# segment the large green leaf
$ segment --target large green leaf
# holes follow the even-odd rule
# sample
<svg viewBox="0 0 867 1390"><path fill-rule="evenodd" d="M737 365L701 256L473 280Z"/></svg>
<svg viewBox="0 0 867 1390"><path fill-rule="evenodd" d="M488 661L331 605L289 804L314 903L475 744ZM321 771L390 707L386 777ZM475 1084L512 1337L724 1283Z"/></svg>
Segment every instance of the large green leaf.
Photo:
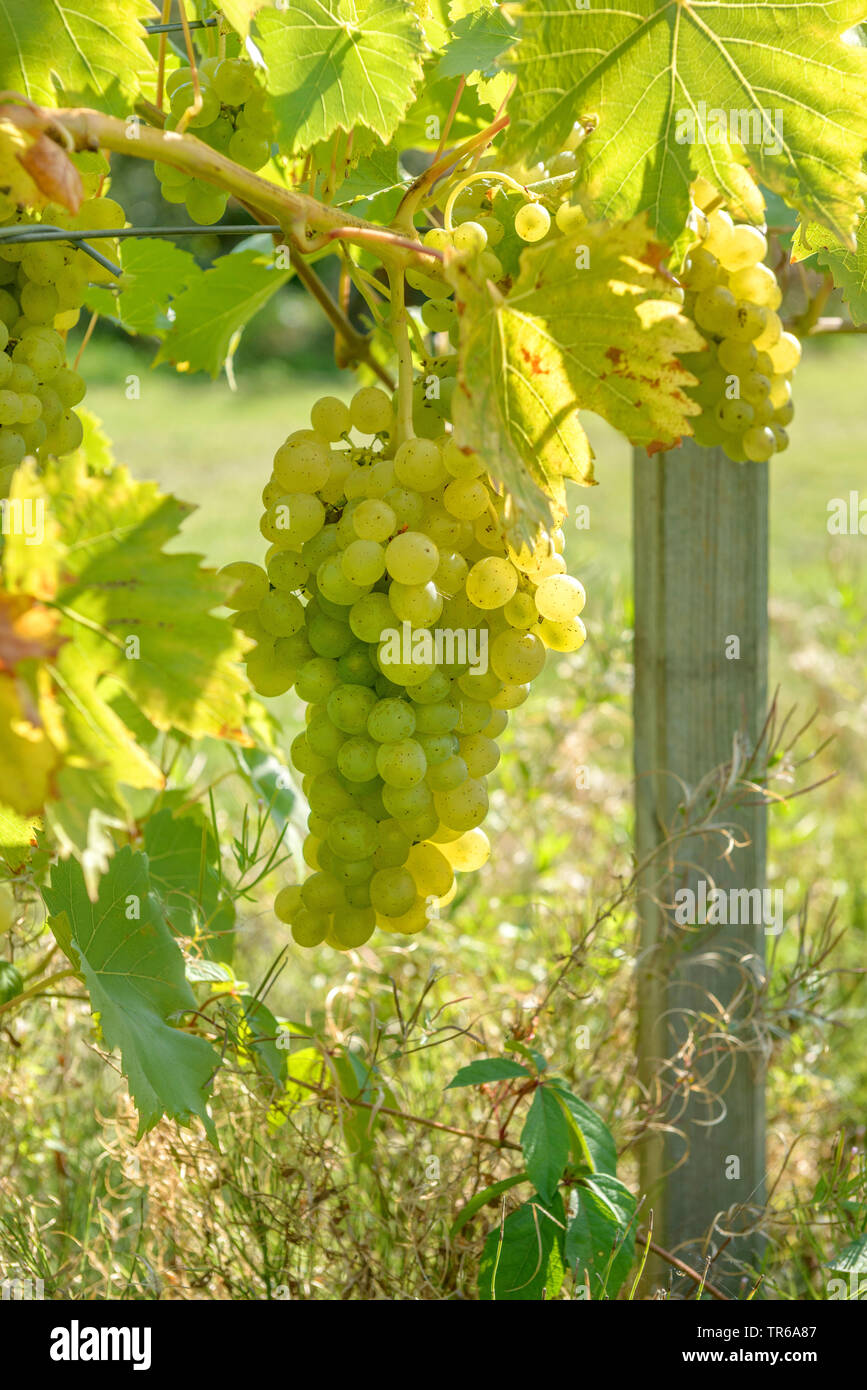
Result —
<svg viewBox="0 0 867 1390"><path fill-rule="evenodd" d="M208 957L224 960L231 958L232 944L231 938L235 917L233 905L222 893L219 871L219 851L209 827L201 812L175 815L169 807L149 817L145 826L144 845L150 865L151 881L162 902L165 917L175 933L195 939Z"/></svg>
<svg viewBox="0 0 867 1390"><path fill-rule="evenodd" d="M220 1059L209 1043L171 1025L183 1011L195 1008L195 999L185 978L183 958L151 890L147 857L124 846L114 857L100 883L96 902L89 900L81 867L72 859L52 865L49 885L42 891L53 929L64 951L83 976L106 1043L120 1050L122 1068L139 1113L139 1137L154 1127L164 1114L185 1123L198 1114L211 1140L217 1137L206 1107L207 1087Z"/></svg>
<svg viewBox="0 0 867 1390"><path fill-rule="evenodd" d="M151 0L87 0L87 4L71 5L58 0L6 0L0 9L0 88L20 92L39 105L99 105L100 109L119 116L129 111L141 85L147 85L157 66L147 47L142 23L155 17Z"/></svg>
<svg viewBox="0 0 867 1390"><path fill-rule="evenodd" d="M454 419L459 441L477 450L518 501L527 521L548 521L547 497L562 503L564 478L593 483L592 451L579 418L579 407L597 412L635 444L652 449L675 444L689 431L688 416L698 411L683 389L695 379L678 363L678 354L702 349L704 341L680 311L672 282L658 270L661 249L651 238L643 218L619 228L594 225L523 253L519 277L505 298L488 286L478 286L459 263L446 269L456 289L461 317L458 389L455 394Z"/></svg>
<svg viewBox="0 0 867 1390"><path fill-rule="evenodd" d="M40 476L31 465L16 471L11 495L45 505L45 539L39 547L26 546L24 536L8 536L3 557L4 581L11 591L36 597L59 614L57 632L64 640L56 655L40 664L38 676L39 713L47 735L63 757L50 813L66 850L88 847L92 812L109 818L126 813L121 787L160 787L163 776L112 706L119 686L157 728L242 741L245 687L238 664L243 644L234 629L210 613L224 601L223 581L201 568L199 555L163 552L191 508L151 484L134 480L125 468L92 475L81 460L70 456Z"/></svg>
<svg viewBox="0 0 867 1390"><path fill-rule="evenodd" d="M224 255L184 290L173 303L174 321L159 350L155 362L170 361L189 371L206 370L215 378L233 353L241 330L287 281L293 273L291 267L279 268L273 257L250 249Z"/></svg>
<svg viewBox="0 0 867 1390"><path fill-rule="evenodd" d="M867 1234L864 1234L835 1254L827 1262L827 1266L836 1271L862 1274L867 1272Z"/></svg>
<svg viewBox="0 0 867 1390"><path fill-rule="evenodd" d="M569 1223L565 1246L565 1260L579 1282L583 1282L585 1270L590 1274L591 1295L595 1298L614 1298L627 1275L634 1257L635 1232L633 1219L636 1205L635 1197L617 1178L609 1174L596 1174L593 1179L586 1179L573 1189L576 1210Z"/></svg>
<svg viewBox="0 0 867 1390"><path fill-rule="evenodd" d="M867 324L867 216L859 224L854 251L847 249L824 227L816 223L799 225L793 242L792 261L801 261L816 252L819 267L829 270L847 305L853 322L858 326Z"/></svg>
<svg viewBox="0 0 867 1390"><path fill-rule="evenodd" d="M488 1235L480 1261L478 1283L480 1298L485 1301L535 1301L556 1296L562 1285L565 1272L563 1258L565 1215L561 1199L558 1194L552 1203L545 1203L541 1197L535 1197L513 1212Z"/></svg>
<svg viewBox="0 0 867 1390"><path fill-rule="evenodd" d="M510 57L519 85L511 106L513 146L534 158L561 148L576 119L593 116L599 124L584 146L583 176L597 216L622 220L646 210L659 233L671 243L684 222L691 178L701 173L739 204L744 175L739 169L748 159L765 185L845 239L852 233L867 183L861 165L867 142L867 53L841 41L841 34L865 14L864 0L740 0L722 5L688 0L627 0L602 6L566 6L554 0L526 0L521 40ZM782 136L757 143L763 108L773 123L780 112ZM727 117L718 142L712 113L718 110ZM691 132L688 117L702 117L702 102L708 117ZM743 147L735 137L735 121L747 140Z"/></svg>
<svg viewBox="0 0 867 1390"><path fill-rule="evenodd" d="M537 1190L545 1200L551 1200L554 1196L568 1160L570 1148L570 1131L566 1116L555 1094L543 1085L536 1089L521 1135L521 1144L528 1174Z"/></svg>
<svg viewBox="0 0 867 1390"><path fill-rule="evenodd" d="M261 10L256 18L258 42L267 66L267 85L273 99L281 145L287 153L302 151L340 130L349 131L359 124L372 130L387 143L411 103L422 68L423 39L414 11L401 0L295 0L286 10Z"/></svg>
<svg viewBox="0 0 867 1390"><path fill-rule="evenodd" d="M249 33L251 21L256 12L269 2L269 0L220 0L220 13L225 19L242 37L246 38Z"/></svg>
<svg viewBox="0 0 867 1390"><path fill-rule="evenodd" d="M450 41L436 68L437 77L462 77L478 72L492 75L497 59L514 43L515 29L499 7L483 5L453 22L450 29Z"/></svg>
<svg viewBox="0 0 867 1390"><path fill-rule="evenodd" d="M193 255L167 240L133 237L122 242L120 258L123 272L120 293L115 295L109 288L92 287L87 298L88 307L114 319L132 333L153 335L166 332L170 325L166 313L171 301L203 275Z"/></svg>

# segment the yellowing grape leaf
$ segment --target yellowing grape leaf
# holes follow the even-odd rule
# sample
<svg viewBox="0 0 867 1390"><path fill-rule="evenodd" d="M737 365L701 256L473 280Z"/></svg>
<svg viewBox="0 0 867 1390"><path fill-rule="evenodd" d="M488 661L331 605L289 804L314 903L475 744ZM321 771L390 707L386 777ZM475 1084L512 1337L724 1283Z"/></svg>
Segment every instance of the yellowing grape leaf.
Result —
<svg viewBox="0 0 867 1390"><path fill-rule="evenodd" d="M44 508L45 532L41 545L29 546L23 533L7 535L3 555L5 583L12 593L32 595L51 605L57 616L57 635L65 639L56 654L39 663L36 704L46 735L65 763L56 776L60 802L47 808L50 822L67 850L83 851L90 842L92 811L108 819L126 814L122 787L161 787L162 775L113 706L118 684L156 728L246 742L241 730L245 688L238 665L242 643L230 625L210 614L224 600L224 583L200 567L200 556L163 552L191 508L151 484L135 481L124 468L93 475L78 456L55 463L42 477L29 464L15 471L10 500ZM3 785L0 799L20 810Z"/></svg>
<svg viewBox="0 0 867 1390"><path fill-rule="evenodd" d="M25 818L33 816L41 809L49 793L59 759L43 725L32 688L30 663L56 656L60 643L57 631L57 614L26 596L0 592L0 801Z"/></svg>
<svg viewBox="0 0 867 1390"><path fill-rule="evenodd" d="M288 8L260 10L256 18L257 40L267 67L266 84L271 94L282 147L287 154L305 150L339 130L349 131L359 124L372 130L387 143L412 102L415 85L421 76L424 41L414 10L402 0L293 0Z"/></svg>
<svg viewBox="0 0 867 1390"><path fill-rule="evenodd" d="M867 184L861 163L867 146L867 51L842 42L841 34L865 14L864 0L835 0L822 4L791 0L743 0L729 4L709 4L694 0L627 0L602 6L529 0L522 7L522 37L508 61L519 82L511 107L513 147L523 154L546 152L563 142L578 117L593 117L599 124L582 148L583 176L596 216L621 220L646 210L659 234L670 244L685 221L690 179L700 173L740 204L736 166L751 163L762 183L845 240L851 237Z"/></svg>
<svg viewBox="0 0 867 1390"><path fill-rule="evenodd" d="M89 899L82 870L73 859L54 864L43 894L55 936L88 988L92 1012L98 1016L106 1045L120 1050L121 1066L139 1113L139 1139L166 1114L185 1124L197 1114L213 1143L217 1137L205 1103L208 1085L219 1064L219 1056L206 1040L186 1033L176 1025L182 1012L195 1009L195 998L185 977L183 956L165 920L151 884L147 856L125 846L120 849L101 878L96 902Z"/></svg>
<svg viewBox="0 0 867 1390"><path fill-rule="evenodd" d="M817 253L817 264L830 272L846 303L853 323L859 326L867 324L867 216L858 225L855 250L847 249L824 227L816 223L800 224L793 239L791 259L797 262Z"/></svg>
<svg viewBox="0 0 867 1390"><path fill-rule="evenodd" d="M100 109L114 115L126 115L142 84L148 83L156 69L155 58L148 52L143 24L156 17L150 0L87 0L86 4L71 5L62 0L5 0L0 11L0 88L20 93L40 105L99 105Z"/></svg>
<svg viewBox="0 0 867 1390"><path fill-rule="evenodd" d="M270 0L221 0L220 7L220 12L227 22L244 38L248 36L253 16Z"/></svg>
<svg viewBox="0 0 867 1390"><path fill-rule="evenodd" d="M534 521L547 521L547 497L561 505L564 479L594 483L591 448L579 419L579 409L595 410L632 441L651 450L675 445L689 431L688 416L699 412L683 391L695 379L679 363L677 354L701 350L704 341L679 309L676 286L658 267L665 249L653 241L643 218L618 228L599 224L523 252L519 277L506 297L475 284L458 262L447 266L461 312L458 388L453 401L458 441L477 450Z"/></svg>
<svg viewBox="0 0 867 1390"><path fill-rule="evenodd" d="M248 248L222 256L203 274L194 276L173 302L174 318L155 359L155 364L168 360L189 371L206 370L215 378L232 354L240 333L247 323L271 298L294 273L289 265L280 269L272 256Z"/></svg>

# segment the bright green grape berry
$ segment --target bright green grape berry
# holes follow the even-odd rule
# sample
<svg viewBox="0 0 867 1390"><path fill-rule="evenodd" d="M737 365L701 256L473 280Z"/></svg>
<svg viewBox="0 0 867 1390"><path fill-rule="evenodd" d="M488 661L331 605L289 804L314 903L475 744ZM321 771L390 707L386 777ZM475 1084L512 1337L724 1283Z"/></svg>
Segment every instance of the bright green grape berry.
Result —
<svg viewBox="0 0 867 1390"><path fill-rule="evenodd" d="M547 209L538 203L528 202L518 209L515 218L515 230L520 239L526 242L531 243L539 241L547 235L550 228L551 219Z"/></svg>

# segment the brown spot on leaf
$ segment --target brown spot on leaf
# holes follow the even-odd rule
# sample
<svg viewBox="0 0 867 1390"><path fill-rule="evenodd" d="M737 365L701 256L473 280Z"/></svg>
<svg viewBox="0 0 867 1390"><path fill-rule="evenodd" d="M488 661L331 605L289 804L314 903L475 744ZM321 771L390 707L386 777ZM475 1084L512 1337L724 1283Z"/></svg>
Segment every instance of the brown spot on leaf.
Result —
<svg viewBox="0 0 867 1390"><path fill-rule="evenodd" d="M531 353L530 350L522 346L520 350L521 355L528 366L532 375L544 375L548 374L548 369L542 366L541 358L538 353Z"/></svg>

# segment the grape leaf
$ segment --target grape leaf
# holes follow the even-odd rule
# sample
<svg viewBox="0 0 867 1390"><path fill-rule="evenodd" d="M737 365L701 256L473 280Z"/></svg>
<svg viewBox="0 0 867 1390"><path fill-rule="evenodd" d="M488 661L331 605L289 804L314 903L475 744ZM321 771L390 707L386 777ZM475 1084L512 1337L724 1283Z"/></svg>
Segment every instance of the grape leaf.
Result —
<svg viewBox="0 0 867 1390"><path fill-rule="evenodd" d="M562 506L564 478L593 483L592 451L578 416L579 407L596 411L636 444L652 448L675 443L689 429L687 416L698 411L682 389L695 379L678 364L677 353L702 350L703 339L679 311L674 283L657 269L663 249L652 241L642 218L622 227L588 226L572 237L562 237L523 252L518 279L506 297L476 284L460 262L451 261L446 273L455 287L461 318L458 388L453 399L457 439L492 461L498 477L516 498L530 523L549 521L549 499Z"/></svg>
<svg viewBox="0 0 867 1390"><path fill-rule="evenodd" d="M36 838L40 823L37 818L21 816L8 807L0 804L0 858L10 872L15 873L27 863L36 844Z"/></svg>
<svg viewBox="0 0 867 1390"><path fill-rule="evenodd" d="M634 1257L635 1234L633 1220L637 1200L621 1181L609 1174L597 1174L591 1179L586 1179L574 1188L577 1210L569 1223L565 1244L566 1263L581 1283L586 1269L589 1273L592 1298L614 1298L628 1272Z"/></svg>
<svg viewBox="0 0 867 1390"><path fill-rule="evenodd" d="M476 72L493 75L497 59L515 42L515 28L508 21L502 10L496 7L484 7L475 10L452 23L450 30L450 41L435 70L437 77L462 77Z"/></svg>
<svg viewBox="0 0 867 1390"><path fill-rule="evenodd" d="M129 238L121 243L120 260L123 273L119 295L99 286L91 287L86 301L89 308L113 319L130 332L137 334L157 335L165 332L170 326L166 313L171 301L201 278L202 272L193 255L170 242L151 238Z"/></svg>
<svg viewBox="0 0 867 1390"><path fill-rule="evenodd" d="M206 1091L220 1058L208 1042L171 1026L170 1020L196 1004L185 975L183 957L163 917L151 886L147 857L125 845L116 853L100 883L95 903L88 898L83 872L72 858L53 865L43 895L58 942L85 980L93 1013L98 1013L105 1044L120 1051L122 1068L139 1113L139 1139L166 1114L185 1124L198 1114L212 1143L217 1141L214 1126L206 1107Z"/></svg>
<svg viewBox="0 0 867 1390"><path fill-rule="evenodd" d="M390 221L408 185L400 172L397 150L379 145L353 168L338 189L333 200L336 206L351 208L355 215L386 223Z"/></svg>
<svg viewBox="0 0 867 1390"><path fill-rule="evenodd" d="M3 557L5 583L10 590L49 602L59 615L57 634L66 639L54 658L39 663L36 691L38 712L50 741L66 761L56 777L58 801L47 813L66 850L83 850L91 843L92 813L108 819L126 813L121 786L161 787L163 776L110 704L118 684L159 729L178 728L193 737L211 736L247 741L241 730L245 686L237 666L243 643L227 624L209 614L224 601L224 584L200 566L200 556L163 553L163 546L175 536L190 507L160 492L155 484L136 482L123 467L101 475L90 474L82 461L73 456L57 462L41 477L30 464L15 471L11 497L43 504L46 520L43 544L30 548L23 535L8 535Z"/></svg>
<svg viewBox="0 0 867 1390"><path fill-rule="evenodd" d="M166 919L175 933L196 939L209 957L224 960L231 956L233 943L231 937L235 916L231 901L222 894L219 870L219 852L209 827L201 813L175 815L170 808L165 808L147 818L144 835L144 848L148 856L152 886L160 898Z"/></svg>
<svg viewBox="0 0 867 1390"><path fill-rule="evenodd" d="M110 114L125 115L142 87L152 80L157 64L147 48L143 23L155 17L150 0L126 0L122 6L114 0L89 0L86 5L71 6L58 0L6 0L0 11L0 88L20 92L39 105L93 105Z"/></svg>
<svg viewBox="0 0 867 1390"><path fill-rule="evenodd" d="M557 1296L564 1278L563 1250L565 1215L561 1198L558 1193L548 1205L539 1197L532 1199L507 1216L501 1228L499 1224L487 1237L480 1262L478 1280L479 1296L484 1301L536 1301Z"/></svg>
<svg viewBox="0 0 867 1390"><path fill-rule="evenodd" d="M222 0L219 7L222 17L245 39L249 34L251 22L257 11L261 9L270 0Z"/></svg>
<svg viewBox="0 0 867 1390"><path fill-rule="evenodd" d="M299 0L294 0L289 10L261 10L256 19L258 43L267 67L266 83L272 96L280 144L287 153L302 151L342 130L348 131L361 124L388 142L411 103L422 68L423 38L412 8L398 0Z"/></svg>
<svg viewBox="0 0 867 1390"><path fill-rule="evenodd" d="M21 817L31 817L41 809L49 793L59 759L44 726L28 677L32 671L31 663L56 657L60 642L56 613L26 596L0 592L0 801Z"/></svg>
<svg viewBox="0 0 867 1390"><path fill-rule="evenodd" d="M799 224L792 246L792 260L798 262L817 252L817 265L829 271L848 306L852 322L858 326L867 324L867 217L864 217L858 227L855 250L850 250L843 246L819 223Z"/></svg>
<svg viewBox="0 0 867 1390"><path fill-rule="evenodd" d="M155 365L167 360L188 371L206 370L215 378L234 350L234 345L241 330L287 281L293 273L291 267L277 268L274 257L252 250L243 250L220 257L215 264L198 277L176 298L172 306L175 316L155 359Z"/></svg>
<svg viewBox="0 0 867 1390"><path fill-rule="evenodd" d="M842 42L841 33L864 14L863 0L833 0L825 4L788 0L741 0L735 4L711 5L682 0L638 0L601 7L565 7L550 0L528 0L522 8L522 37L508 61L519 82L510 108L512 147L532 157L561 147L577 118L593 116L599 124L582 148L584 181L596 216L620 221L646 210L658 234L671 243L686 218L690 178L700 173L740 204L744 162L748 159L764 184L847 241L859 215L867 182L861 164L867 142L867 52ZM780 113L780 130L761 130L763 101L772 127Z"/></svg>

